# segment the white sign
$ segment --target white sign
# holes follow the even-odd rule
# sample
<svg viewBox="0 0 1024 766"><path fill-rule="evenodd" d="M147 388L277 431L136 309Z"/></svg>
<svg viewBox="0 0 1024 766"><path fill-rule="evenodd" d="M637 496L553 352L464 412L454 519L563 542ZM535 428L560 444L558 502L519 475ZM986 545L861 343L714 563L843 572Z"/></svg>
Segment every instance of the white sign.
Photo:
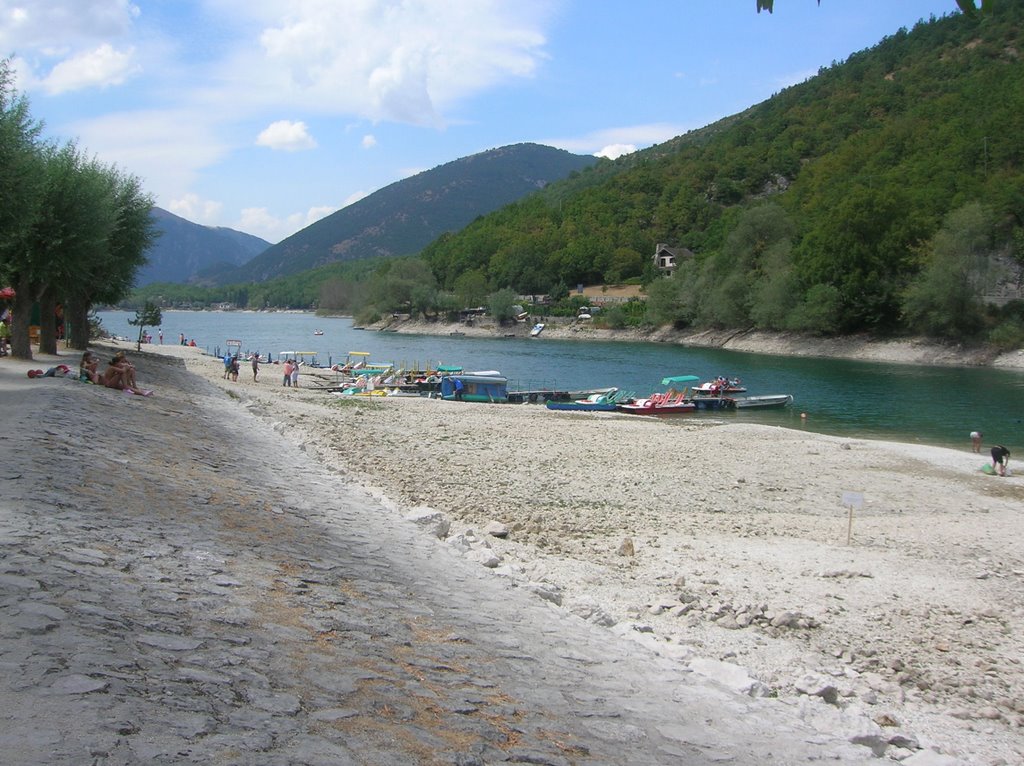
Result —
<svg viewBox="0 0 1024 766"><path fill-rule="evenodd" d="M863 492L859 492L845 491L842 496L842 502L844 506L857 509L863 508Z"/></svg>

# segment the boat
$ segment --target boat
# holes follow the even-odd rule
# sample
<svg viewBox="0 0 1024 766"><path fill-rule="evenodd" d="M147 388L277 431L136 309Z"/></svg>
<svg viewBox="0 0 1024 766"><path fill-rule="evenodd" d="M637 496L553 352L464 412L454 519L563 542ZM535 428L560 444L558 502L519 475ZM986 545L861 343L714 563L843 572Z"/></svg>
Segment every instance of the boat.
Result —
<svg viewBox="0 0 1024 766"><path fill-rule="evenodd" d="M756 396L736 397L732 399L733 405L736 409L764 408L783 407L787 406L793 402L793 396L788 394L775 394L773 395L762 395Z"/></svg>
<svg viewBox="0 0 1024 766"><path fill-rule="evenodd" d="M725 376L720 376L714 380L705 382L698 386L694 387L692 392L694 396L713 396L728 395L747 392L739 378L729 378Z"/></svg>
<svg viewBox="0 0 1024 766"><path fill-rule="evenodd" d="M651 415L659 416L663 415L682 414L695 412L697 408L693 401L685 399L683 393L672 395L665 393L654 393L650 397L623 402L617 404L617 410L628 414Z"/></svg>
<svg viewBox="0 0 1024 766"><path fill-rule="evenodd" d="M582 399L563 401L549 399L544 403L548 410L566 411L615 411L619 402L632 400L632 395L618 389L613 388L606 392L592 394Z"/></svg>
<svg viewBox="0 0 1024 766"><path fill-rule="evenodd" d="M316 336L322 336L324 335L324 331L319 329L317 329L313 331L313 335Z"/></svg>
<svg viewBox="0 0 1024 766"><path fill-rule="evenodd" d="M545 327L545 323L536 323L532 328L530 332L530 337L536 337L540 335L543 331Z"/></svg>
<svg viewBox="0 0 1024 766"><path fill-rule="evenodd" d="M730 399L719 393L711 393L711 389L692 388L691 384L696 383L701 379L697 376L691 375L668 376L662 379L661 384L669 387L665 395L672 397L681 397L683 401L692 403L694 408L698 410L715 410L731 408L732 404Z"/></svg>
<svg viewBox="0 0 1024 766"><path fill-rule="evenodd" d="M496 371L481 371L475 372L447 375L440 379L439 394L442 399L456 401L502 403L508 402L507 379Z"/></svg>

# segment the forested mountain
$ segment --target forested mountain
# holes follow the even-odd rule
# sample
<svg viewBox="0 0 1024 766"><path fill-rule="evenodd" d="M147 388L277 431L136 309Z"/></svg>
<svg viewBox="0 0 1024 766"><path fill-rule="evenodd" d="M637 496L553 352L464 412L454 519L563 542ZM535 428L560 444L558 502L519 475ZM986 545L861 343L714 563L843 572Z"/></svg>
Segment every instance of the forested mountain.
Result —
<svg viewBox="0 0 1024 766"><path fill-rule="evenodd" d="M270 248L241 268L218 274L215 280L220 284L239 282L261 282L274 277L285 276L336 261L361 259L379 256L412 256L443 233L458 230L479 216L490 212L595 163L597 159L535 144L517 144L480 153L451 162L392 184L322 219Z"/></svg>
<svg viewBox="0 0 1024 766"><path fill-rule="evenodd" d="M228 228L205 226L193 223L156 206L151 213L158 236L146 253L147 263L138 270L136 285L141 286L156 282L188 282L194 280L207 270L226 266L232 268L242 265L269 247L270 243L260 238Z"/></svg>
<svg viewBox="0 0 1024 766"><path fill-rule="evenodd" d="M617 161L602 164L442 237L422 253L444 290L469 273L479 273L493 290L508 287L523 293L547 292L566 285L618 282L633 277L650 283L650 321L697 325L838 332L918 330L947 335L969 335L987 321L981 296L1003 287L1024 255L1024 67L1021 34L1024 4L1003 0L981 17L947 16L904 29L737 116ZM690 249L697 255L669 279L655 279L652 258L657 242Z"/></svg>

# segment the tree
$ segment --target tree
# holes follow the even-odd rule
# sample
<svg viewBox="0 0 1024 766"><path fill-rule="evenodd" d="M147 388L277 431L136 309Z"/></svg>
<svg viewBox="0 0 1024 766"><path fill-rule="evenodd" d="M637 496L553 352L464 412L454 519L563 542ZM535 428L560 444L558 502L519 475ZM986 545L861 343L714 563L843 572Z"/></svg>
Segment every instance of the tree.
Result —
<svg viewBox="0 0 1024 766"><path fill-rule="evenodd" d="M13 285L17 290L12 309L12 326L11 353L15 358L31 359L28 328L34 296L29 294L27 281L23 291L20 266L25 254L26 243L41 206L43 187L42 160L39 142L42 125L31 118L27 99L14 91L9 59L0 61L0 201L0 281Z"/></svg>
<svg viewBox="0 0 1024 766"><path fill-rule="evenodd" d="M489 311L492 317L497 321L502 324L514 318L516 313L513 307L518 301L518 295L514 290L506 288L491 294L488 298Z"/></svg>
<svg viewBox="0 0 1024 766"><path fill-rule="evenodd" d="M141 309L137 310L134 318L129 320L129 324L139 327L139 335L137 341L137 350L141 350L141 346L145 327L149 326L154 327L162 325L162 313L160 308L154 304L147 301Z"/></svg>
<svg viewBox="0 0 1024 766"><path fill-rule="evenodd" d="M88 262L80 262L64 286L63 292L70 329L69 340L73 348L84 350L88 342L88 314L94 304L113 304L124 298L130 290L138 268L145 263L145 254L158 234L151 214L153 203L152 197L143 191L140 180L135 176L122 173L116 169L92 163L92 171L100 174L106 187L106 199L112 214L111 226L106 239L106 247L101 251L92 251L94 258Z"/></svg>
<svg viewBox="0 0 1024 766"><path fill-rule="evenodd" d="M931 242L931 256L918 278L908 287L904 302L905 319L912 330L931 334L965 339L982 326L982 306L978 296L984 288L992 230L989 216L979 204L971 203L951 213Z"/></svg>

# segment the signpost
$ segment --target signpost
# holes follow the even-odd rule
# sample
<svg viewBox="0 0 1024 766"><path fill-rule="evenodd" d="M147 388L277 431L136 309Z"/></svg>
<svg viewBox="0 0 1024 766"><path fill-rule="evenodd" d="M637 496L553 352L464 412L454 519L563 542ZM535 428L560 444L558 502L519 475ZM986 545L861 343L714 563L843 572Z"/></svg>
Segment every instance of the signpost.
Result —
<svg viewBox="0 0 1024 766"><path fill-rule="evenodd" d="M842 504L848 508L848 522L847 545L852 545L852 529L854 510L862 508L864 498L862 492L844 491L842 497Z"/></svg>

